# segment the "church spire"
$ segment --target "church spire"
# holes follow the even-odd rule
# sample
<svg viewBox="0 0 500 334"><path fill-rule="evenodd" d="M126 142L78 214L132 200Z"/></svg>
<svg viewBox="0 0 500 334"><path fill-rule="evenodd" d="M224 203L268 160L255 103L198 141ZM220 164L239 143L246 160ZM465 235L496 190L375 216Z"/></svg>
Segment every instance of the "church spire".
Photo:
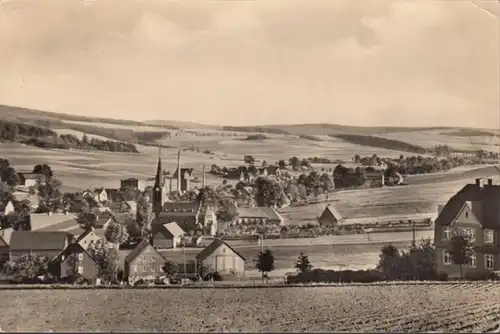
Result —
<svg viewBox="0 0 500 334"><path fill-rule="evenodd" d="M163 183L163 171L161 161L161 151L162 147L160 144L159 148L158 159L157 171L153 190L153 209L156 216L158 216L161 212L163 204L162 201L162 192L164 184Z"/></svg>

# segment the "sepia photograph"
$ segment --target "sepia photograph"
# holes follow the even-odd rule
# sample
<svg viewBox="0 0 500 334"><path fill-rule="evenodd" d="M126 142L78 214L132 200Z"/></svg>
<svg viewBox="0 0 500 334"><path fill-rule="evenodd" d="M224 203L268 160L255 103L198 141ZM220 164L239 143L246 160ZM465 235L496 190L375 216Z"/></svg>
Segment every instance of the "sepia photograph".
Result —
<svg viewBox="0 0 500 334"><path fill-rule="evenodd" d="M500 0L0 0L0 300L0 332L361 332L500 333Z"/></svg>

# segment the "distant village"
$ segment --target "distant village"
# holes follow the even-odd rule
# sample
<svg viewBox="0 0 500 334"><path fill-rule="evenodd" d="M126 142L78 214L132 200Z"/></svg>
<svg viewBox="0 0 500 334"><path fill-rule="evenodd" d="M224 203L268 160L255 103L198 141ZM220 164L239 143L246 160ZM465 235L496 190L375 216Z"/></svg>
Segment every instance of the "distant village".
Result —
<svg viewBox="0 0 500 334"><path fill-rule="evenodd" d="M163 169L160 149L155 177L144 180L133 178L122 179L118 189L99 188L75 193L62 193L59 189L61 185L49 165L35 165L32 171L17 171L3 158L1 166L1 196L0 263L4 277L16 277L20 281L40 279L40 272L56 281L77 277L93 283L106 277L105 281L134 282L156 279L165 274L165 263L169 263L167 251L179 248L200 248L198 255L182 261L171 261L170 279L217 272L245 275L245 259L225 241L232 240L252 240L263 243L265 239L314 237L328 235L432 229L434 221L426 214L416 217L393 217L384 221L362 220L346 220L328 200L328 196L336 190L354 187L377 187L405 185L404 175L398 172L406 161L412 167L427 160L400 157L401 166L395 166L376 156L363 158L355 156L355 163L369 166L352 168L334 164L311 168L311 159L290 158L287 162L282 160L257 167L252 156L244 156L245 164L239 167L221 167L214 165L206 172L204 165L199 175L193 168L182 167L179 151L176 171L169 173ZM288 206L324 203L323 210L317 213L315 224L289 224L280 211ZM207 173L220 177L221 183L215 187L206 185ZM33 271L26 274L26 266ZM108 277L102 273L108 270Z"/></svg>

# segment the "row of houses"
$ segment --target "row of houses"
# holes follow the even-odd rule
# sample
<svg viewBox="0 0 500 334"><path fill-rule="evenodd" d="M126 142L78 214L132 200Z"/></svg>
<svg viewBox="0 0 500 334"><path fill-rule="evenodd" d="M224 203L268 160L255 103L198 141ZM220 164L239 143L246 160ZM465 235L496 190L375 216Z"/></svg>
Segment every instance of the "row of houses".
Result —
<svg viewBox="0 0 500 334"><path fill-rule="evenodd" d="M77 271L78 275L93 283L97 281L100 263L89 253L89 248L92 243L102 239L90 228L83 234L76 237L67 232L58 231L46 232L35 232L31 231L13 232L8 245L0 236L0 258L2 263L19 260L23 255L46 256L51 259L50 268L50 273L61 280L72 275ZM148 240L144 240L125 256L124 261L118 264L123 272L123 279L131 284L141 280L145 281L157 279L164 276L163 267L167 260L166 256L150 244ZM220 239L215 239L195 257L195 263L199 262L205 266L221 274L228 273L239 275L245 275L245 258L224 241ZM192 269L190 275L197 274ZM109 247L115 246L108 243Z"/></svg>

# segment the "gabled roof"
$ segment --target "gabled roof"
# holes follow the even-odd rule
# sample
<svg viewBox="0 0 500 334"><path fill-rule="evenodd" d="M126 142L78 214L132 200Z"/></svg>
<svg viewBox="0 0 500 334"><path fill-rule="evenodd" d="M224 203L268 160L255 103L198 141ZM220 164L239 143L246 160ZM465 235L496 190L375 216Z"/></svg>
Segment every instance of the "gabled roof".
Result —
<svg viewBox="0 0 500 334"><path fill-rule="evenodd" d="M125 258L125 262L129 263L131 262L138 256L149 246L151 246L148 240L145 239L137 245ZM153 249L161 256L163 257L164 256L153 248L151 249Z"/></svg>
<svg viewBox="0 0 500 334"><path fill-rule="evenodd" d="M483 227L490 227L494 228L499 226L500 216L500 211L498 208L498 203L500 203L500 186L496 185L485 185L482 187L475 184L467 184L453 196L449 200L443 208L441 212L438 216L435 222L436 225L448 225L454 220L466 201L477 202L481 202L482 217L478 217Z"/></svg>
<svg viewBox="0 0 500 334"><path fill-rule="evenodd" d="M473 217L470 218L473 218L480 224L481 221L472 210L473 206L472 205L472 201L465 201L461 208L458 212L455 217L451 223L452 224L458 219L464 210L468 209L470 213L471 213Z"/></svg>
<svg viewBox="0 0 500 334"><path fill-rule="evenodd" d="M168 232L173 236L171 237L179 237L185 234L185 231L175 222L172 222L164 224L163 225Z"/></svg>
<svg viewBox="0 0 500 334"><path fill-rule="evenodd" d="M225 245L230 249L243 260L245 260L245 258L233 248L231 246L221 239L214 239L212 243L211 243L198 254L196 255L196 259L203 261L204 260L216 251L220 246Z"/></svg>
<svg viewBox="0 0 500 334"><path fill-rule="evenodd" d="M60 231L54 232L20 231L14 231L11 236L10 245L10 251L27 250L63 250L65 246L66 241L70 240L71 236L69 233Z"/></svg>
<svg viewBox="0 0 500 334"><path fill-rule="evenodd" d="M105 192L105 189L103 188L96 188L94 191L95 194L102 194L100 193Z"/></svg>
<svg viewBox="0 0 500 334"><path fill-rule="evenodd" d="M341 220L342 218L342 217L339 212L338 212L334 206L329 205L325 207L324 211L330 212L337 220Z"/></svg>
<svg viewBox="0 0 500 334"><path fill-rule="evenodd" d="M94 258L87 252L83 246L76 242L72 242L54 258L53 262L60 261L62 261L61 257L64 256L62 255L67 256L74 253L83 253L87 254L92 261L97 264Z"/></svg>

